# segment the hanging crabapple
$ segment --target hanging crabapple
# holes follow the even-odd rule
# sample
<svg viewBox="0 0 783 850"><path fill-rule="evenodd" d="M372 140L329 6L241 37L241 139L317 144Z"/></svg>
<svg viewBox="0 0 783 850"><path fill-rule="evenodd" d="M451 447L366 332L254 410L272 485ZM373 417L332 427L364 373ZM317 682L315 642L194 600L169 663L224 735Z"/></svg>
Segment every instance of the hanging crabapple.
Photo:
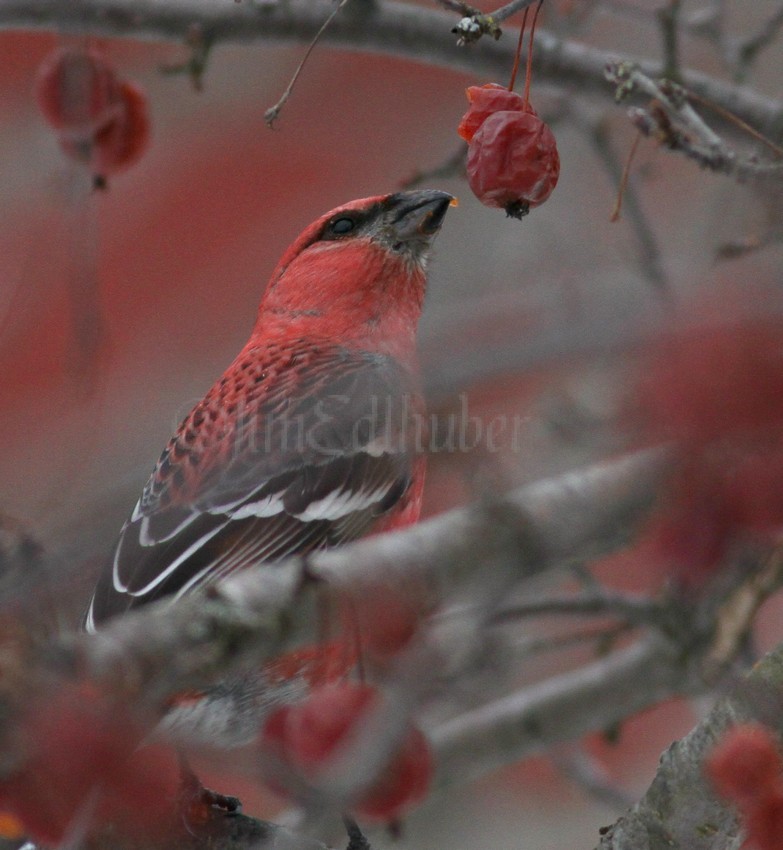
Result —
<svg viewBox="0 0 783 850"><path fill-rule="evenodd" d="M555 138L549 127L532 112L499 111L492 114L481 124L469 147L467 165L468 183L476 196L485 206L504 208L509 216L520 218L548 199L557 184L560 165Z"/></svg>
<svg viewBox="0 0 783 850"><path fill-rule="evenodd" d="M60 135L59 144L64 153L73 159L84 162L89 165L94 174L105 177L123 171L138 161L145 151L149 141L149 122L146 96L139 86L123 79L119 83L120 107L115 117L86 140L75 139L66 135Z"/></svg>
<svg viewBox="0 0 783 850"><path fill-rule="evenodd" d="M102 185L106 176L120 172L137 162L148 146L150 129L146 94L137 84L120 79L106 59L94 49L79 50L70 48L56 50L42 62L36 78L35 95L45 120L57 131L59 148L71 159L87 166L96 178L96 185Z"/></svg>
<svg viewBox="0 0 783 850"><path fill-rule="evenodd" d="M44 59L37 72L35 84L35 97L44 118L51 127L73 138L87 139L108 125L117 115L121 107L121 97L118 80L114 71L105 58L94 49L80 50L69 48L56 50Z"/></svg>
<svg viewBox="0 0 783 850"><path fill-rule="evenodd" d="M524 96L513 91L525 29L527 10L523 22L510 82L507 88L495 83L469 87L466 92L470 104L457 129L458 134L469 143L466 171L469 185L478 199L486 206L504 208L509 216L520 218L550 197L558 181L560 164L555 137L546 123L538 116L529 99L532 63L532 52L539 2L531 28L527 61Z"/></svg>
<svg viewBox="0 0 783 850"><path fill-rule="evenodd" d="M471 142L476 132L489 115L499 111L533 111L529 104L525 105L523 96L497 83L489 83L482 86L471 86L466 89L466 95L470 105L457 128L458 133L466 142Z"/></svg>

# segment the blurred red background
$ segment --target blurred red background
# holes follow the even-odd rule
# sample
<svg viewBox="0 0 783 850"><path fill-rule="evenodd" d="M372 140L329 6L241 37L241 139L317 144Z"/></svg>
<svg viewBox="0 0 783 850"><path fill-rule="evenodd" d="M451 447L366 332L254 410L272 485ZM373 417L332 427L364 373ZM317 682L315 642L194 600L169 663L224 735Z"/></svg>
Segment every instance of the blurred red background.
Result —
<svg viewBox="0 0 783 850"><path fill-rule="evenodd" d="M87 177L64 159L30 95L37 65L59 39L48 35L0 34L0 97L2 174L0 248L0 511L18 520L48 548L74 564L85 564L85 587L128 512L169 433L246 340L265 281L286 245L317 215L347 200L394 190L416 170L437 166L458 147L455 128L465 107L464 86L486 80L403 61L316 48L273 132L264 125L264 111L277 100L302 56L302 46L216 47L200 94L185 77L163 75L159 68L187 57L181 46L98 41L123 76L140 81L149 94L153 143L139 164L111 181L107 192L90 193ZM609 224L615 190L583 134L563 124L557 131L562 163L561 183L551 200L520 223L479 205L458 176L436 184L460 197L437 242L422 333L423 369L435 403L448 411L456 393L466 392L471 415L517 417L522 441L492 457L508 484L540 477L621 447L623 438L608 427L624 363L612 342L637 326L666 316L666 306L641 275L635 260L635 238L627 223ZM640 153L635 182L658 239L671 287L682 294L713 285L717 279L771 280L779 271L781 251L775 247L716 268L712 259L715 244L751 231L760 215L745 192L647 144ZM544 850L587 839L616 815L605 806L589 803L541 759L426 806L411 822L410 841L420 848L457 840L464 846L524 843ZM639 793L652 775L660 751L693 724L692 711L680 704L657 709L627 725L616 748L594 740L589 746L626 790ZM470 497L472 463L446 452L432 459L425 510L431 514ZM71 320L75 291L99 305L103 330L77 341ZM632 134L607 96L607 117L618 151L626 149ZM611 43L619 31L608 26L592 35ZM555 102L533 84L533 97L545 105ZM607 571L627 577L627 562ZM459 375L486 375L459 385ZM639 587L647 580L637 562Z"/></svg>

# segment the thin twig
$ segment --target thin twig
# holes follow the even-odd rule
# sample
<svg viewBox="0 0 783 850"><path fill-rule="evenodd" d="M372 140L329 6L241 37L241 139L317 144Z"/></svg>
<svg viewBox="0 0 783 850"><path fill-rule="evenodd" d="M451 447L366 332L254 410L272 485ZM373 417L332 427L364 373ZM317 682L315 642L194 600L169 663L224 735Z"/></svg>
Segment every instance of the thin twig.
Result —
<svg viewBox="0 0 783 850"><path fill-rule="evenodd" d="M582 790L586 795L618 811L622 811L633 804L634 798L611 781L600 763L580 746L565 745L552 748L550 756L554 764L563 775Z"/></svg>
<svg viewBox="0 0 783 850"><path fill-rule="evenodd" d="M498 23L505 21L517 12L527 8L539 0L512 0L512 1L492 12L488 13L488 17L492 17Z"/></svg>
<svg viewBox="0 0 783 850"><path fill-rule="evenodd" d="M203 91L203 80L213 44L212 38L205 35L199 24L193 24L186 38L186 45L189 50L188 58L182 62L160 65L161 73L169 75L187 74L195 91L199 92Z"/></svg>
<svg viewBox="0 0 783 850"><path fill-rule="evenodd" d="M714 103L708 99L692 92L687 92L688 99L696 102L714 111L728 122L733 124L738 127L771 150L777 157L783 157L783 149L754 128L746 122L739 118L719 104Z"/></svg>
<svg viewBox="0 0 783 850"><path fill-rule="evenodd" d="M583 646L587 644L597 644L598 648L597 655L604 655L606 650L612 646L620 636L630 631L631 627L627 622L599 628L591 627L570 631L562 634L533 638L522 638L512 643L514 658L518 662L527 657L560 650L576 646Z"/></svg>
<svg viewBox="0 0 783 850"><path fill-rule="evenodd" d="M303 57L284 92L276 104L267 110L264 115L264 119L268 127L271 129L273 125L284 105L290 96L294 86L306 63L321 36L338 13L346 4L349 0L339 0L338 4L324 22L307 48Z"/></svg>
<svg viewBox="0 0 783 850"><path fill-rule="evenodd" d="M663 45L664 63L663 77L679 82L681 78L680 73L679 53L678 46L679 41L678 36L679 14L681 4L680 0L669 0L657 13L658 20L660 25Z"/></svg>
<svg viewBox="0 0 783 850"><path fill-rule="evenodd" d="M493 618L494 622L501 622L523 618L554 614L574 616L597 615L613 615L621 617L628 622L637 625L652 625L662 620L662 610L660 605L646 597L614 593L606 589L600 592L578 595L534 599L504 608Z"/></svg>
<svg viewBox="0 0 783 850"><path fill-rule="evenodd" d="M625 192L626 219L630 225L635 240L638 259L637 266L641 274L657 292L661 294L668 307L673 304L673 294L661 261L661 254L654 230L642 207L637 190L632 183L628 183ZM610 142L606 123L602 121L588 123L583 121L590 142L599 160L610 178L618 185L622 182L622 174L617 155Z"/></svg>
<svg viewBox="0 0 783 850"><path fill-rule="evenodd" d="M607 79L617 86L616 99L620 100L635 91L642 92L651 99L646 108L629 107L628 114L632 122L643 134L654 137L671 150L680 151L703 167L740 179L783 178L783 163L761 163L753 156L741 156L724 141L701 117L690 104L688 90L669 80L654 81L635 64L627 62L608 63L605 71Z"/></svg>
<svg viewBox="0 0 783 850"><path fill-rule="evenodd" d="M735 76L738 82L742 82L761 51L774 42L783 27L783 5L759 28L757 33L741 42L735 48L737 66Z"/></svg>

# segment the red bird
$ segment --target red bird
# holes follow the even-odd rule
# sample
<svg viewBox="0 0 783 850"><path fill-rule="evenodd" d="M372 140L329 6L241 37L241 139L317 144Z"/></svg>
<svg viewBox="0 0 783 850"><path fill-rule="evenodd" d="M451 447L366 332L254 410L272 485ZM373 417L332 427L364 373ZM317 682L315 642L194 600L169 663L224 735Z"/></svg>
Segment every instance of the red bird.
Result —
<svg viewBox="0 0 783 850"><path fill-rule="evenodd" d="M246 566L345 543L369 532L403 526L418 520L426 463L421 451L423 402L418 388L415 339L426 287L426 260L452 198L442 191L424 190L367 198L337 208L313 222L285 252L267 285L250 339L230 367L186 417L162 453L132 513L122 529L113 555L99 579L84 622L89 632L112 616L161 597L177 597Z"/></svg>

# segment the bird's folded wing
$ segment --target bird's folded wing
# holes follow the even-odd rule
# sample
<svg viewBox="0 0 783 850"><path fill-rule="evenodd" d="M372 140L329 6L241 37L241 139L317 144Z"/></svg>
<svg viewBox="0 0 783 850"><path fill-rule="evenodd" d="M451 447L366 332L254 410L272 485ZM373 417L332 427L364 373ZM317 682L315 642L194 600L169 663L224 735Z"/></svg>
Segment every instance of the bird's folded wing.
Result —
<svg viewBox="0 0 783 850"><path fill-rule="evenodd" d="M308 348L294 361L302 366L276 374L254 358L245 369L233 367L186 418L160 458L131 517L124 526L112 559L100 577L86 620L88 630L116 613L169 594L175 597L242 567L356 539L403 497L410 483L416 441L421 439L418 401L409 374L387 357L326 348Z"/></svg>

